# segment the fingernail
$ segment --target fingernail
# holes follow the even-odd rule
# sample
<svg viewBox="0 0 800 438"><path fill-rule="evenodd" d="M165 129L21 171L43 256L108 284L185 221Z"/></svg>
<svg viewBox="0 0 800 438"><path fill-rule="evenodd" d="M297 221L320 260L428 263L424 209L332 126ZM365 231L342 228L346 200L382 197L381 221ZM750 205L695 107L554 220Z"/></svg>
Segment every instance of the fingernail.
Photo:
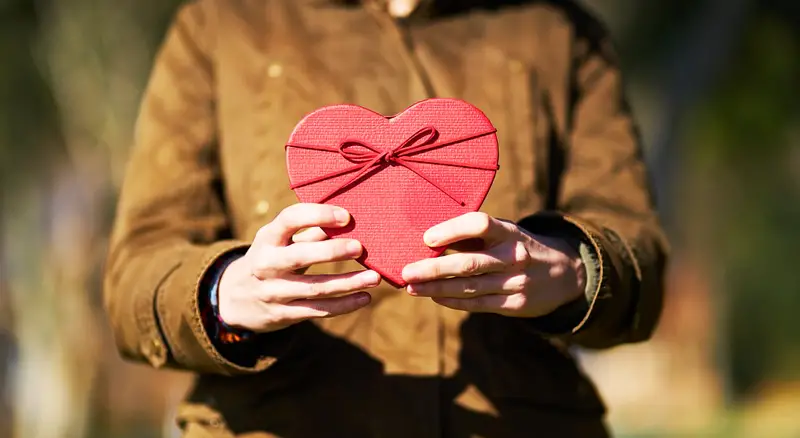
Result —
<svg viewBox="0 0 800 438"><path fill-rule="evenodd" d="M362 293L361 295L360 293L356 300L359 305L362 305L366 304L371 301L371 296L367 293Z"/></svg>
<svg viewBox="0 0 800 438"><path fill-rule="evenodd" d="M349 222L350 216L349 212L347 210L337 207L333 210L334 219L335 218L338 224L346 225Z"/></svg>
<svg viewBox="0 0 800 438"><path fill-rule="evenodd" d="M415 289L413 285L408 285L406 289L408 294L414 296L418 295L417 294L417 292Z"/></svg>
<svg viewBox="0 0 800 438"><path fill-rule="evenodd" d="M360 242L353 240L352 240L347 243L346 248L347 252L353 254L357 254L361 252L362 250L362 246Z"/></svg>

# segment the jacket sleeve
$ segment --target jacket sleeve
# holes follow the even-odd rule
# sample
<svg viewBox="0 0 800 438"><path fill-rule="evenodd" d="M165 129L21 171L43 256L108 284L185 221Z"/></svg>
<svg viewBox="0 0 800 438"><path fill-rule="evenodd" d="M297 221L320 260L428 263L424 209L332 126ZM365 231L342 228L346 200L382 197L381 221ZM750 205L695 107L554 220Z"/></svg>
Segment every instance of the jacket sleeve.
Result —
<svg viewBox="0 0 800 438"><path fill-rule="evenodd" d="M141 106L135 134L135 142L120 196L104 276L104 302L119 351L126 358L137 361L146 361L155 367L165 366L202 372L227 374L255 372L264 369L277 359L270 353L265 353L250 367L234 364L223 357L213 346L202 325L198 304L199 285L209 267L222 255L247 248L248 243L229 239L229 224L224 205L217 155L211 54L213 38L213 13L205 9L213 2L196 2L182 7L170 27L157 57Z"/></svg>
<svg viewBox="0 0 800 438"><path fill-rule="evenodd" d="M539 214L525 219L519 224L530 231L574 237L580 241L580 253L587 267L588 285L585 298L564 306L540 322L540 326L564 327L565 319L572 321L563 338L568 342L590 348L606 348L621 344L647 340L653 332L661 313L667 244L654 208L654 203L637 128L625 100L621 76L607 32L596 23L580 31L573 45L572 72L573 97L561 142L564 149L564 168L556 201L557 211Z"/></svg>

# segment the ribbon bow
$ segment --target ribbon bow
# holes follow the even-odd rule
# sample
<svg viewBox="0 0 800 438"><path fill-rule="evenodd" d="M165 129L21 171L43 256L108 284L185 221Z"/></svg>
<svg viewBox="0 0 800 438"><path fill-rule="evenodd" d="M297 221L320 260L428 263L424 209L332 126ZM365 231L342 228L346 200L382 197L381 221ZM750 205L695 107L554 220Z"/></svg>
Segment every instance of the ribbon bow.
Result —
<svg viewBox="0 0 800 438"><path fill-rule="evenodd" d="M465 204L426 175L415 163L423 163L484 170L497 170L498 166L484 166L419 157L415 155L496 133L496 129L440 143L436 143L440 133L433 127L425 127L416 132L400 144L386 151L382 151L371 145L355 140L345 140L336 147L302 144L287 144L286 148L290 147L338 153L355 165L298 183L292 184L290 188L295 189L350 173L358 172L347 180L329 192L317 202L323 203L361 178L375 168L391 165L400 165L412 171L463 207Z"/></svg>

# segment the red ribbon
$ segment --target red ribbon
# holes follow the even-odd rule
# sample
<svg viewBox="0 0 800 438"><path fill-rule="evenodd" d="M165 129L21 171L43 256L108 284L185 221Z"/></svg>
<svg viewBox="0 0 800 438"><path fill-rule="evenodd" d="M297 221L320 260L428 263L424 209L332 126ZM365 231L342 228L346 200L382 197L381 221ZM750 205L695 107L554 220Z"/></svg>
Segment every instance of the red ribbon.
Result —
<svg viewBox="0 0 800 438"><path fill-rule="evenodd" d="M499 166L484 166L417 157L417 154L486 136L496 133L496 129L440 143L435 143L439 136L438 131L433 127L425 127L416 132L398 146L383 152L371 145L355 140L345 140L336 147L302 144L287 144L286 147L290 147L338 153L355 165L298 183L292 184L290 188L295 189L350 173L358 172L325 196L317 202L323 203L361 178L374 169L378 169L394 164L402 166L412 171L462 206L466 205L422 172L415 163L435 164L455 167L495 171Z"/></svg>

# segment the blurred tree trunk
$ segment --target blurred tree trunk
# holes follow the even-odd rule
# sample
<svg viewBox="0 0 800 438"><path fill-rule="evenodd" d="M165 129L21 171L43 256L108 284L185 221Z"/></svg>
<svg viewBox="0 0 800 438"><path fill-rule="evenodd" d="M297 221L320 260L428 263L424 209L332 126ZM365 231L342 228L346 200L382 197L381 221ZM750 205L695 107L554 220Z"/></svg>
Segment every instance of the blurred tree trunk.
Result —
<svg viewBox="0 0 800 438"><path fill-rule="evenodd" d="M4 197L0 195L0 436L12 436L12 413L9 395L12 391L11 384L11 368L15 360L16 343L13 334L13 315L11 310L9 274L5 241L5 224L3 212L4 208Z"/></svg>
<svg viewBox="0 0 800 438"><path fill-rule="evenodd" d="M15 330L20 345L15 380L15 435L21 437L83 437L86 432L88 407L101 338L97 335L103 331L98 323L98 314L92 304L88 277L93 268L87 249L91 242L87 237L91 223L85 211L76 179L63 173L42 181L27 195L28 205L18 210L21 214L9 225L13 240L12 252L19 269L25 269L25 275L15 278L14 290ZM38 230L35 238L30 230Z"/></svg>
<svg viewBox="0 0 800 438"><path fill-rule="evenodd" d="M656 125L660 128L654 135L649 156L654 176L654 183L665 225L674 237L677 231L682 231L678 224L684 222L677 206L685 196L680 187L680 176L687 163L684 149L681 145L681 126L685 126L687 116L698 101L707 95L710 87L720 75L734 48L740 40L751 4L750 0L708 0L701 7L697 8L691 21L672 52L665 57L664 68L663 89L668 91L662 98L661 118Z"/></svg>
<svg viewBox="0 0 800 438"><path fill-rule="evenodd" d="M130 431L104 422L115 407L106 405L110 392L106 378L124 378L127 368L120 371L101 370L101 365L121 366L112 343L102 309L99 281L116 194L124 169L141 91L172 2L138 1L61 0L41 3L40 36L35 53L55 101L62 142L45 147L56 159L48 160L47 177L38 179L16 200L15 213L8 222L6 249L14 255L10 288L20 349L14 377L14 435L23 438L110 436L108 430L124 430L127 436L154 436L153 430L143 426ZM165 408L163 400L150 400L141 410ZM161 381L158 393L169 397L169 382ZM136 391L125 395L141 403Z"/></svg>

